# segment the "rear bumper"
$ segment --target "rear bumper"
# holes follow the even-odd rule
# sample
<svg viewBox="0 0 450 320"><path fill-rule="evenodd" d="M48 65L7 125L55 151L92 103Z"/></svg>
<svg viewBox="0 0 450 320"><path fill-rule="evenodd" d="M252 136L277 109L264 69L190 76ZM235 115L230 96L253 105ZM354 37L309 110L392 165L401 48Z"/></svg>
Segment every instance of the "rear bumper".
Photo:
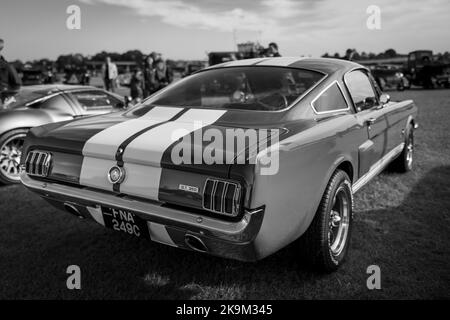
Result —
<svg viewBox="0 0 450 320"><path fill-rule="evenodd" d="M147 221L150 236L152 240L168 245L191 250L196 250L187 244L186 238L192 237L200 240L206 248L205 252L213 255L245 261L254 261L260 259L254 240L259 232L264 215L264 207L253 210L246 210L241 220L235 222L231 222L164 206L163 203L132 198L86 188L73 187L56 183L40 181L30 178L25 172L21 172L21 181L29 189L37 193L56 207L62 209L72 208L81 217L90 218L103 225L100 207L103 206L130 211Z"/></svg>

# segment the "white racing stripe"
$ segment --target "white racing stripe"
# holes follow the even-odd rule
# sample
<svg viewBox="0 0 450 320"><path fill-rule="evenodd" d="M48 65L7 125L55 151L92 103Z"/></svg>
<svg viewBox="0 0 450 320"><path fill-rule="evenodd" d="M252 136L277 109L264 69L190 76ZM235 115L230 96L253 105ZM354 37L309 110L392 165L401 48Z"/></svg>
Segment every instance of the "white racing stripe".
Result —
<svg viewBox="0 0 450 320"><path fill-rule="evenodd" d="M165 150L178 139L196 130L198 130L215 122L226 113L226 110L191 109L176 120L159 126L139 136L128 145L123 156L123 161L139 164L156 166L160 166L160 162Z"/></svg>
<svg viewBox="0 0 450 320"><path fill-rule="evenodd" d="M176 140L194 131L209 125L217 121L227 111L223 110L191 109L176 120L157 127L139 136L128 145L123 156L124 166L127 173L127 177L121 185L121 192L128 194L147 198L153 200L158 200L159 189L161 173L161 159L166 149L170 147Z"/></svg>
<svg viewBox="0 0 450 320"><path fill-rule="evenodd" d="M100 207L99 206L97 207L87 207L87 209L91 215L94 220L98 223L104 226L106 226L105 225L102 212Z"/></svg>
<svg viewBox="0 0 450 320"><path fill-rule="evenodd" d="M172 246L176 246L176 245L171 238L167 231L165 226L160 224L151 222L147 222L151 239L153 241Z"/></svg>
<svg viewBox="0 0 450 320"><path fill-rule="evenodd" d="M257 64L259 66L282 66L286 67L298 61L300 61L306 58L292 57L280 57L276 58L272 58L267 60L265 60Z"/></svg>
<svg viewBox="0 0 450 320"><path fill-rule="evenodd" d="M83 159L81 171L80 176L80 183L81 185L95 188L99 188L104 190L113 191L113 185L109 182L108 177L108 173L111 168L116 165L116 160L111 160L103 159L88 157L84 157Z"/></svg>
<svg viewBox="0 0 450 320"><path fill-rule="evenodd" d="M183 108L161 107L155 107L142 117L124 122L106 129L89 139L83 150L84 157L80 177L80 184L86 186L104 190L113 191L113 186L108 180L108 171L116 164L115 155L117 149L122 142L134 134L149 126L160 123L160 125L147 131L128 144L123 155L124 167L126 174L125 180L120 184L120 191L127 194L142 197L153 200L158 200L159 189L161 174L161 159L165 151L178 139L192 132L215 122L226 113L226 110L190 109L176 120L164 123L180 112Z"/></svg>
<svg viewBox="0 0 450 320"><path fill-rule="evenodd" d="M161 107L155 107L141 117L122 122L112 126L100 132L92 137L86 142L82 152L84 156L106 159L114 160L117 149L121 143L129 137L150 126L167 121L183 110L183 108Z"/></svg>

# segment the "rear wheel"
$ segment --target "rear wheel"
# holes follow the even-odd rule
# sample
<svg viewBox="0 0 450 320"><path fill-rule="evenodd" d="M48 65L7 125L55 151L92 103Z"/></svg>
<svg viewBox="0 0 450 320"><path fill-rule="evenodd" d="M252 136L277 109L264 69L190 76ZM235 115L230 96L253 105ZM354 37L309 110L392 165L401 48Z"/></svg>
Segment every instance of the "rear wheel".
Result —
<svg viewBox="0 0 450 320"><path fill-rule="evenodd" d="M27 129L17 129L8 132L0 136L0 182L4 184L11 184L20 182L19 173L20 159L22 154L22 151L24 140L28 131Z"/></svg>
<svg viewBox="0 0 450 320"><path fill-rule="evenodd" d="M407 172L411 170L413 165L414 147L414 130L413 125L409 125L405 133L405 144L403 149L400 155L391 163L391 167L394 171L401 172Z"/></svg>
<svg viewBox="0 0 450 320"><path fill-rule="evenodd" d="M310 226L300 240L302 253L309 264L322 271L329 272L335 271L344 262L349 245L352 223L353 199L351 185L351 180L345 172L341 170L337 170L333 175L328 184L316 214Z"/></svg>

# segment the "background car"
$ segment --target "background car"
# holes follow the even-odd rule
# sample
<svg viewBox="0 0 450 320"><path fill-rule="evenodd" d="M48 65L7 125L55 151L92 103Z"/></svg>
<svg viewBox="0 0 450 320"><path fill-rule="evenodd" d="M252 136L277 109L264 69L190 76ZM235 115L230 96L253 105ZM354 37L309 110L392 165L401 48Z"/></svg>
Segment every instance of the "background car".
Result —
<svg viewBox="0 0 450 320"><path fill-rule="evenodd" d="M81 117L101 114L121 110L127 106L127 100L120 96L95 87L59 85L24 86L0 111L0 182L6 184L19 182L19 165L24 138L30 128L37 126Z"/></svg>
<svg viewBox="0 0 450 320"><path fill-rule="evenodd" d="M410 87L409 80L405 76L400 67L393 65L376 65L371 70L372 74L381 90L394 89L401 91Z"/></svg>

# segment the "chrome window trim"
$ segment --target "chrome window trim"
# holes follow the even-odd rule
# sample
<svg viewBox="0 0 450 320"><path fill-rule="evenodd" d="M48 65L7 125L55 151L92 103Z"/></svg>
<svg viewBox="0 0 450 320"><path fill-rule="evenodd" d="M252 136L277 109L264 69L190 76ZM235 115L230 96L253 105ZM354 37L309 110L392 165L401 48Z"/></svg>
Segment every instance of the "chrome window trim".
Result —
<svg viewBox="0 0 450 320"><path fill-rule="evenodd" d="M335 80L328 85L311 101L310 105L314 112L314 113L319 115L324 114L346 111L350 110L350 106L346 97L345 96L343 91L339 83L339 81ZM317 110L314 106L314 104L323 94L325 92L335 84L337 84L337 86L347 106L346 108L329 110L327 111L317 111Z"/></svg>
<svg viewBox="0 0 450 320"><path fill-rule="evenodd" d="M28 107L33 105L34 104L44 102L52 98L62 94L63 93L58 91L50 94L43 97L38 98L34 100L28 102L23 105L26 107Z"/></svg>

